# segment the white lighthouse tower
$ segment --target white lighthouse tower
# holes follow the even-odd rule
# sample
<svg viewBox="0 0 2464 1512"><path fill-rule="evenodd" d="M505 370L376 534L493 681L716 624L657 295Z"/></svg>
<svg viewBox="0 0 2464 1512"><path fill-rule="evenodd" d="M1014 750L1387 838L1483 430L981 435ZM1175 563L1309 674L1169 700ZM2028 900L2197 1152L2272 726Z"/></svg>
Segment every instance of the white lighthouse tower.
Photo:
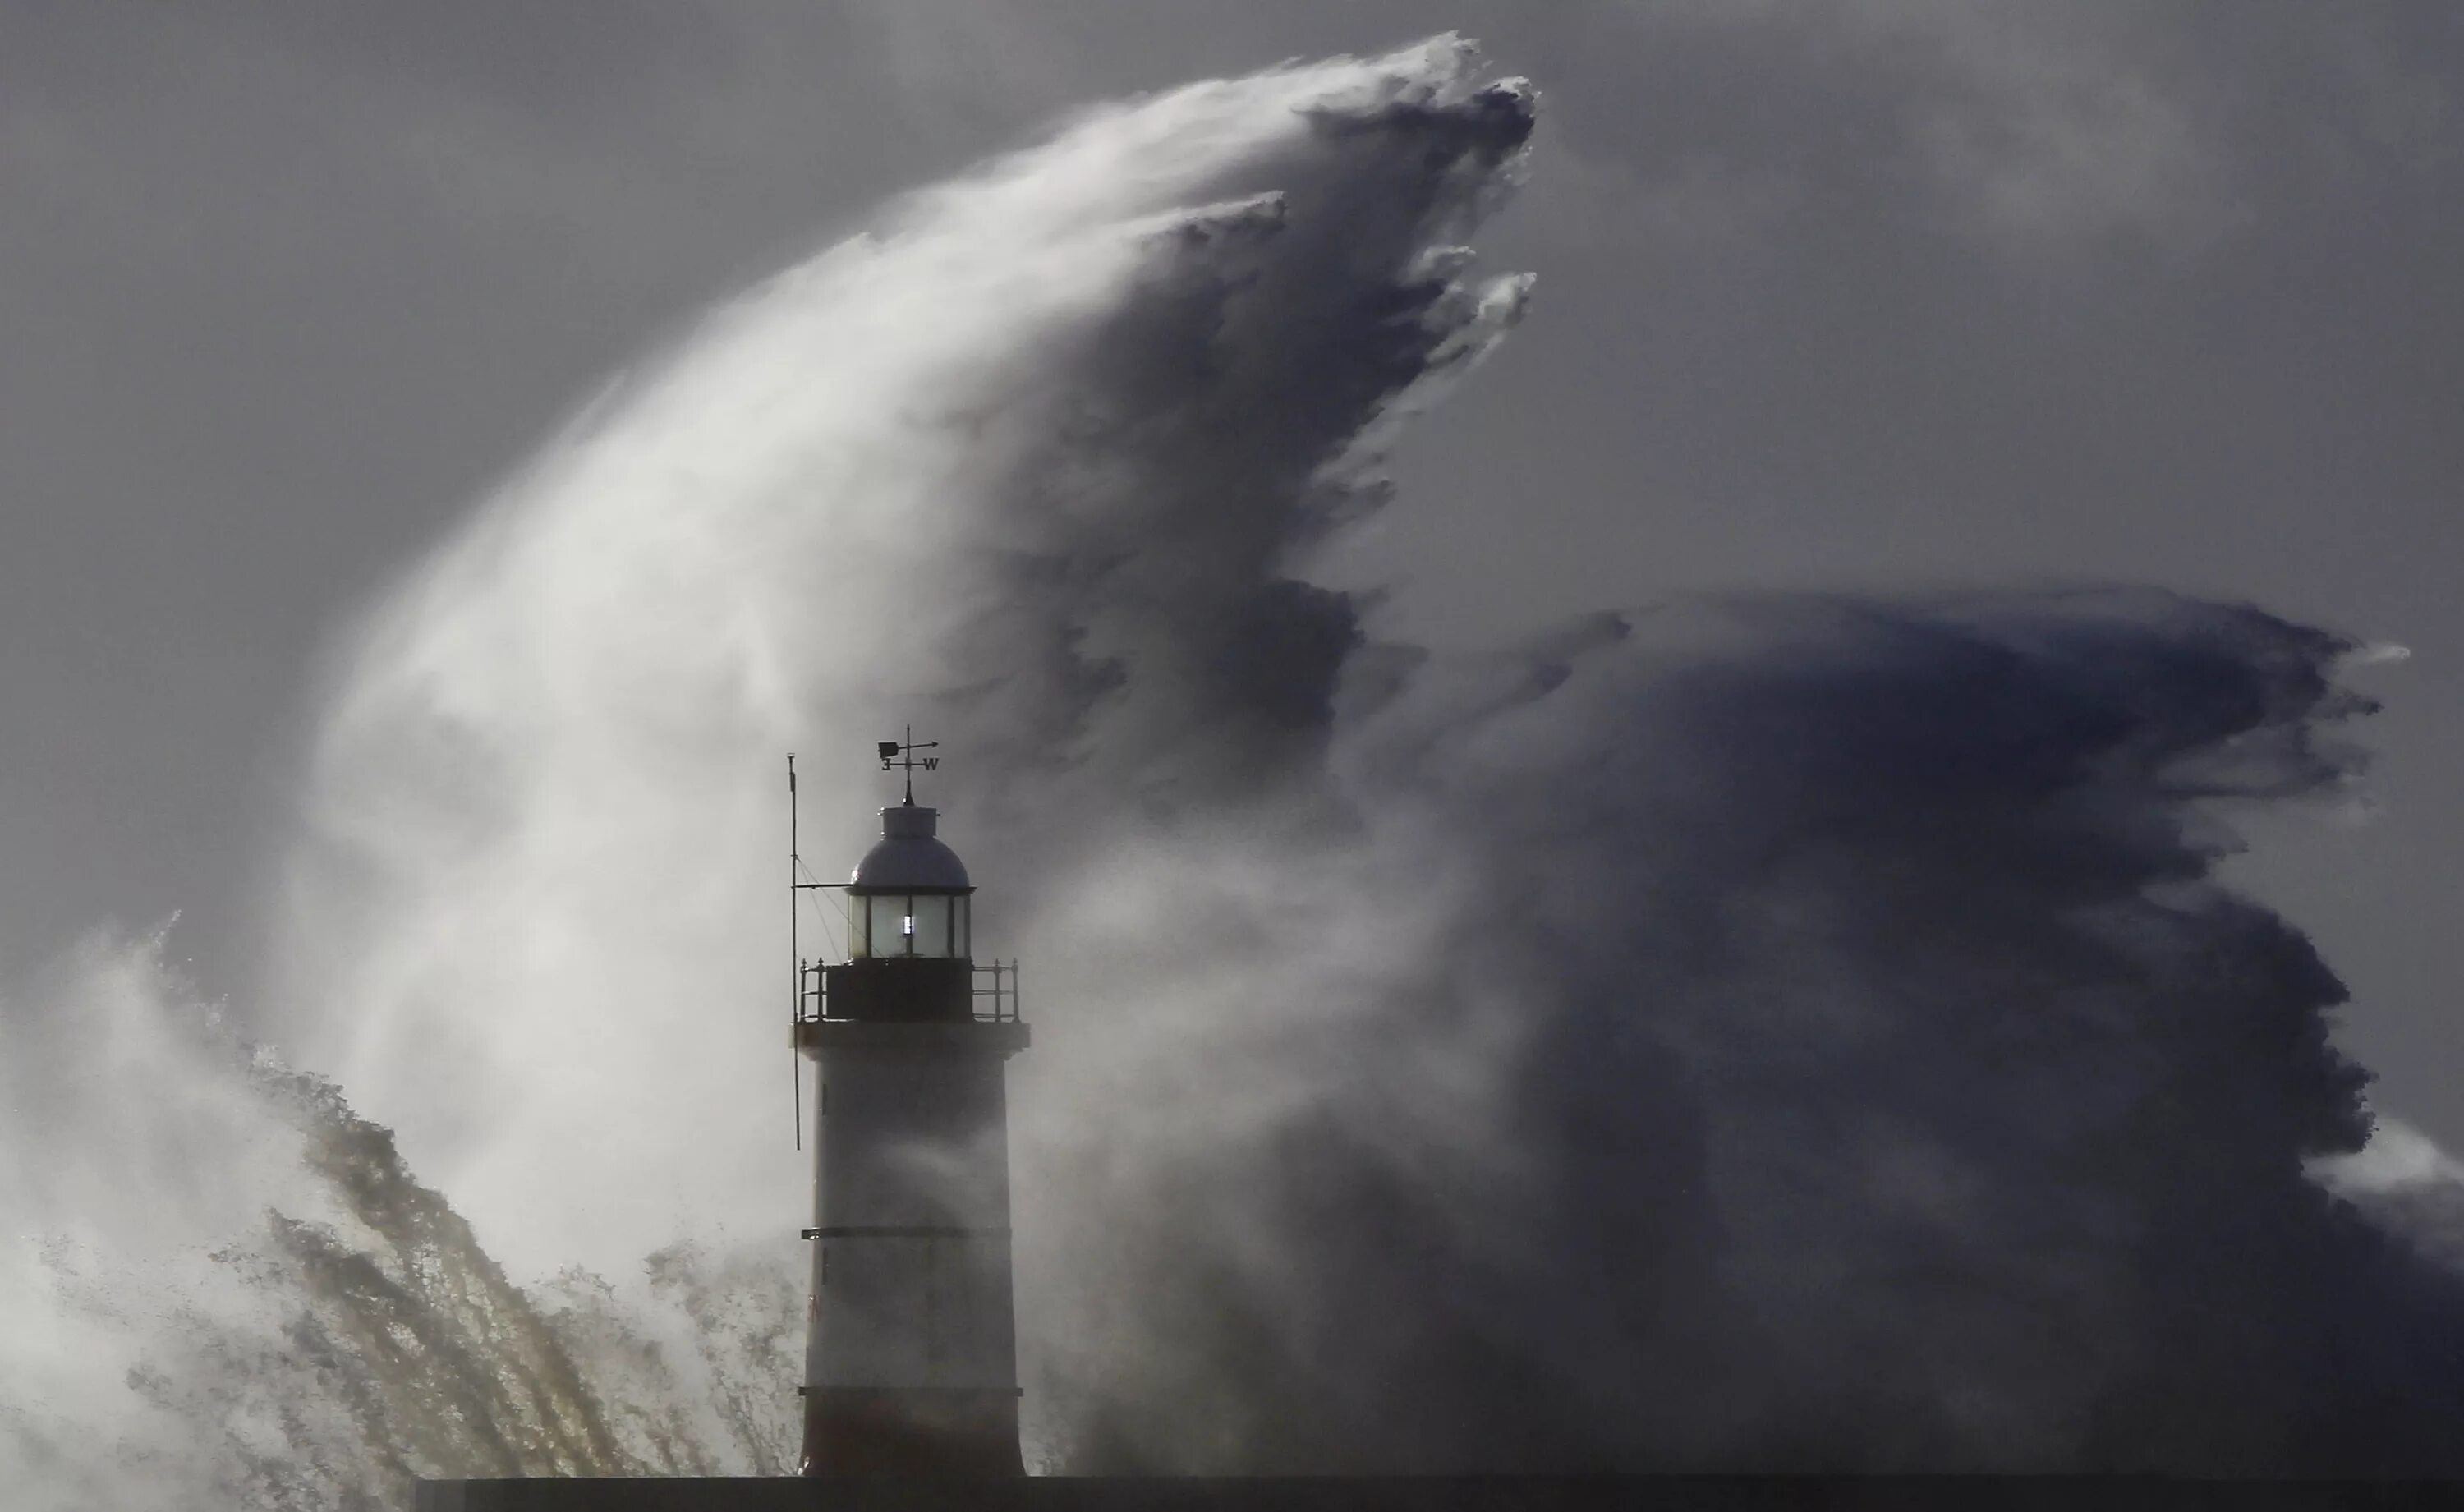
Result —
<svg viewBox="0 0 2464 1512"><path fill-rule="evenodd" d="M907 769L907 801L881 811L882 838L859 862L847 887L847 959L799 966L793 1043L818 1064L819 1097L812 1269L802 1457L804 1475L1021 1475L1004 1077L1006 1059L1027 1047L1028 1027L1018 1018L1014 965L975 966L970 950L973 887L959 857L936 836L937 810L913 803L913 770L937 764L911 741L882 743L883 766Z"/></svg>

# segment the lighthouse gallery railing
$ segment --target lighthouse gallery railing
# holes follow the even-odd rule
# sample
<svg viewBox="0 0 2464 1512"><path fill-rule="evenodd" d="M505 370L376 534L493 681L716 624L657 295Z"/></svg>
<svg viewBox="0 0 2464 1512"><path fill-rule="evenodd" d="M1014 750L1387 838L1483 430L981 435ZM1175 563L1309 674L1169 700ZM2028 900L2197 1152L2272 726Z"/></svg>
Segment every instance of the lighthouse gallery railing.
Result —
<svg viewBox="0 0 2464 1512"><path fill-rule="evenodd" d="M1019 968L1017 959L972 964L973 1020L979 1022L1016 1022L1020 1020ZM803 1025L831 1020L825 962L800 963L800 984L793 1023Z"/></svg>

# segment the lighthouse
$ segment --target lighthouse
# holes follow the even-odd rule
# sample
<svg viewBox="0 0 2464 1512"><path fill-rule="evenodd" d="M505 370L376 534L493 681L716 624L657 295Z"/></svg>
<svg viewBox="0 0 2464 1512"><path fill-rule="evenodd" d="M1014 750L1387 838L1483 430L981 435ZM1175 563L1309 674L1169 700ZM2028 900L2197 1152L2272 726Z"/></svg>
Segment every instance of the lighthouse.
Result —
<svg viewBox="0 0 2464 1512"><path fill-rule="evenodd" d="M881 810L882 833L845 884L845 958L798 966L793 1044L817 1066L814 1225L803 1231L812 1247L801 1467L805 1475L1020 1476L1004 1063L1029 1043L1017 1009L1015 964L978 966L972 956L973 887L962 861L937 835L937 810L913 802L913 771L936 765L913 739L881 743L883 766L907 770L906 801Z"/></svg>

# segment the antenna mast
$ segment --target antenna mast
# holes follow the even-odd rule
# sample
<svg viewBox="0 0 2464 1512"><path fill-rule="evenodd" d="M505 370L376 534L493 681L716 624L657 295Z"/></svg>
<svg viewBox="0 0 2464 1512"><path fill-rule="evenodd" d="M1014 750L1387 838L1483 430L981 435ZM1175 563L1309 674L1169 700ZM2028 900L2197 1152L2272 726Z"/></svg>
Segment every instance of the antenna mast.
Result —
<svg viewBox="0 0 2464 1512"><path fill-rule="evenodd" d="M801 1112L801 1068L795 1044L796 1025L801 1021L805 971L800 946L800 878L802 870L799 850L797 785L793 752L786 756L788 793L790 800L790 950L792 969L790 1045L796 1150L801 1150L802 1119Z"/></svg>

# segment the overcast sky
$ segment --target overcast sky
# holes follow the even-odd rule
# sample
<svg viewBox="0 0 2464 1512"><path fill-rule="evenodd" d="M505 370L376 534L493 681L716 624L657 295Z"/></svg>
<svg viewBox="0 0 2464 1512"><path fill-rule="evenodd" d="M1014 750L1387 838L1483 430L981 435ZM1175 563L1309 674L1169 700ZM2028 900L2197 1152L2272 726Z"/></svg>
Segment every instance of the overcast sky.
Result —
<svg viewBox="0 0 2464 1512"><path fill-rule="evenodd" d="M2383 1104L2464 1148L2464 1018L2459 1018L2464 667L2464 6L2263 0L2115 5L2078 0L185 0L180 4L0 0L0 980L25 974L87 928L182 917L172 952L245 1009L259 918L325 650L352 614L615 369L678 329L699 306L861 221L884 196L948 173L1094 99L1459 28L1543 91L1531 186L1483 244L1490 264L1540 274L1526 327L1398 459L1406 504L1326 565L1347 581L1401 575L1389 629L1459 644L1578 609L1737 586L1906 588L2122 579L2241 599L2417 653L2368 679L2389 708L2360 733L2379 753L2376 822L2272 822L2241 875L2311 931L2356 992L2347 1041L2383 1078Z"/></svg>

